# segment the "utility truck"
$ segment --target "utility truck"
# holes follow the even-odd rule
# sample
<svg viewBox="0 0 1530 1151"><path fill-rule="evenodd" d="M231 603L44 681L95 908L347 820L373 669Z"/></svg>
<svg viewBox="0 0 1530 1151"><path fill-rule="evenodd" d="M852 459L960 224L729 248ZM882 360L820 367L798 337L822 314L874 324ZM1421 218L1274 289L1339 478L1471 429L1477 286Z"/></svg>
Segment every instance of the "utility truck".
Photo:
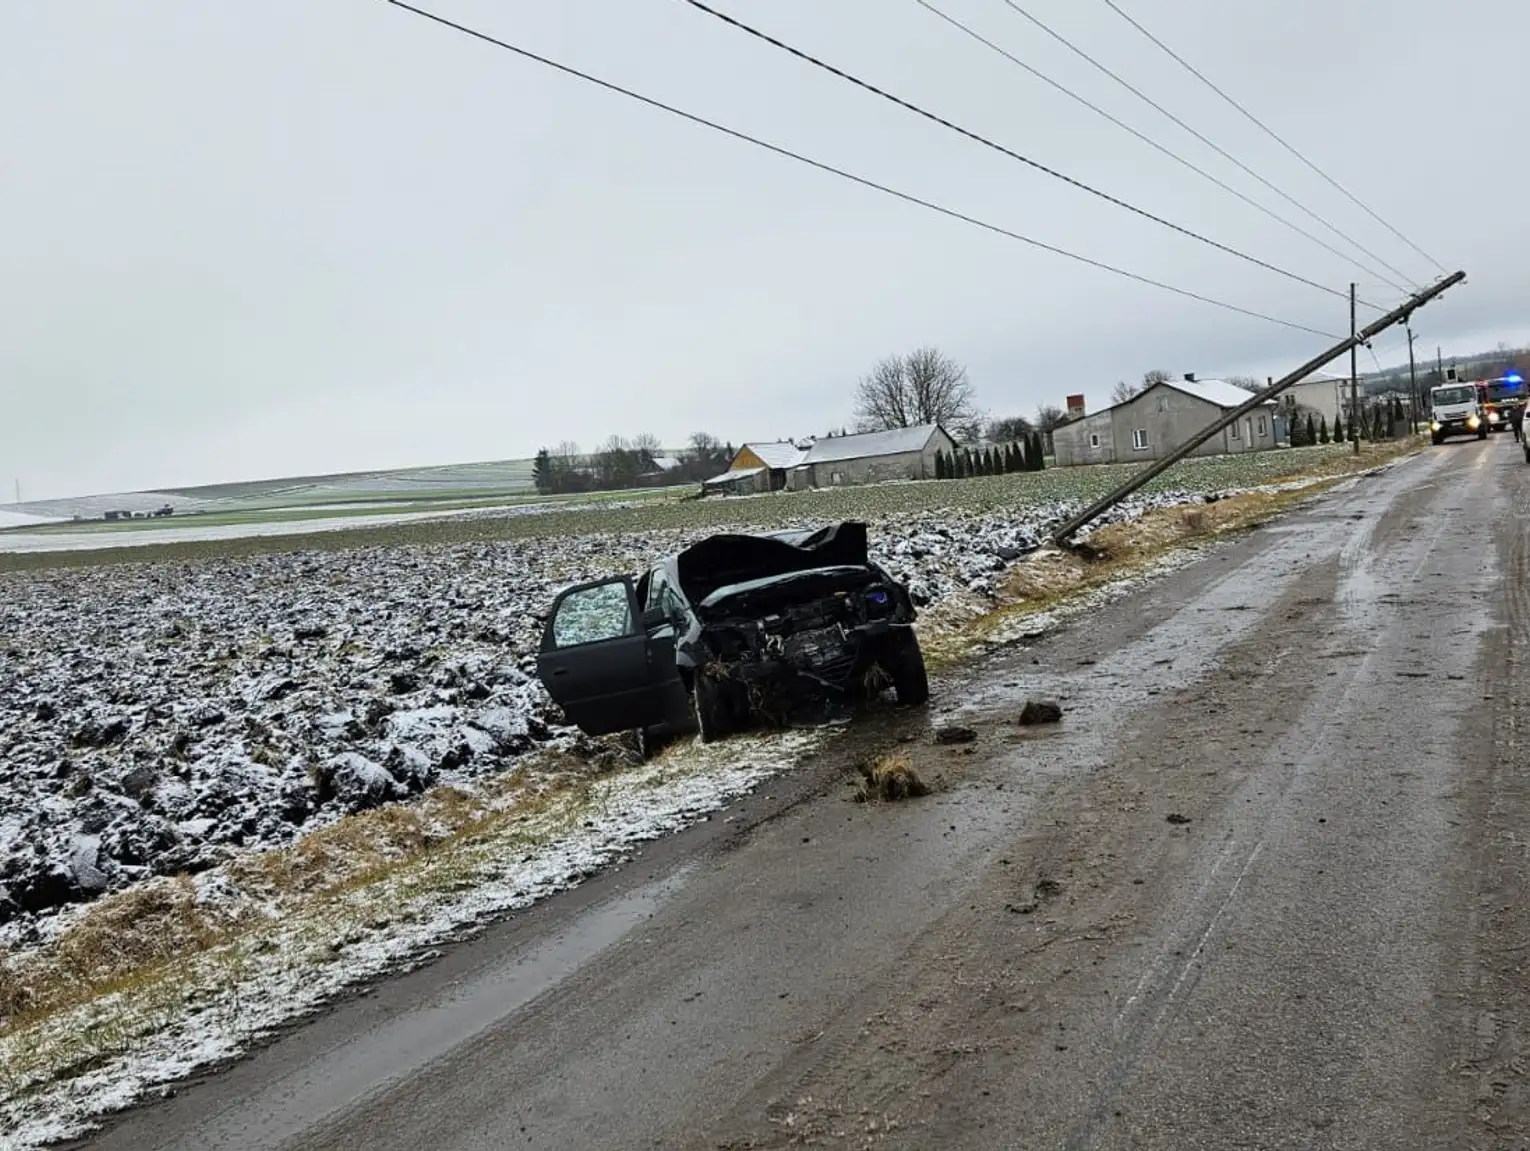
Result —
<svg viewBox="0 0 1530 1151"><path fill-rule="evenodd" d="M1435 387L1430 391L1431 414L1431 440L1436 446L1452 435L1472 435L1479 439L1487 439L1489 428L1483 396L1477 385L1470 383L1454 383Z"/></svg>

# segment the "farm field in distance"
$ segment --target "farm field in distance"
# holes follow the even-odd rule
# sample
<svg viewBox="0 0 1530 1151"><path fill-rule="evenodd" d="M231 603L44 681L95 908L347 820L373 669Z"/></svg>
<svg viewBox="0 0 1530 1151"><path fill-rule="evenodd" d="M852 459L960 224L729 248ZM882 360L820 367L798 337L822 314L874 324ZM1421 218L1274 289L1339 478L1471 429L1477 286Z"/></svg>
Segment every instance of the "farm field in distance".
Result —
<svg viewBox="0 0 1530 1151"><path fill-rule="evenodd" d="M62 524L0 532L0 570L92 562L128 542L140 545L109 558L189 558L291 549L293 542L279 525L303 532L303 548L324 548L449 543L655 530L757 530L952 508L975 512L1033 509L1059 502L1087 502L1107 492L1141 465L1106 465L958 480L909 482L746 497L695 499L692 487L542 497L532 493L482 493L467 499L460 488L414 495L407 490L343 491L338 485L316 488L291 480L288 497L275 494L281 481L204 490L232 500L194 514L110 524ZM1348 445L1333 445L1187 460L1148 486L1145 493L1176 491L1203 493L1260 486L1316 470L1347 466ZM217 539L198 540L198 529L220 529ZM252 528L247 538L237 531L242 524ZM101 535L99 548L84 536ZM259 507L238 502L259 499Z"/></svg>

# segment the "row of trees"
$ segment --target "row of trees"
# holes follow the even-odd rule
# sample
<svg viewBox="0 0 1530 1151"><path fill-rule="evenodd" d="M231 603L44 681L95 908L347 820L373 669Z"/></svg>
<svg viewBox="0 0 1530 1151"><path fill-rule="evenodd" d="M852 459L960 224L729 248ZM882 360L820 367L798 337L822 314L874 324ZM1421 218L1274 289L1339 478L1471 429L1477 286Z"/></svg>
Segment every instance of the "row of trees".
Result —
<svg viewBox="0 0 1530 1151"><path fill-rule="evenodd" d="M1326 417L1307 411L1304 419L1299 412L1291 419L1290 440L1293 447L1344 442L1358 437L1371 442L1396 438L1408 432L1408 418L1406 408L1400 399L1393 397L1385 401L1362 407L1358 417L1352 419L1347 426L1342 412L1337 414L1331 432Z"/></svg>
<svg viewBox="0 0 1530 1151"><path fill-rule="evenodd" d="M1005 444L977 449L960 447L951 453L936 452L936 479L960 479L975 476L989 476L1044 469L1043 439L1039 432L1032 432L1028 437Z"/></svg>
<svg viewBox="0 0 1530 1151"><path fill-rule="evenodd" d="M540 494L559 494L619 490L648 485L673 485L698 483L726 469L736 452L732 444L726 444L706 432L693 433L687 446L673 463L665 457L658 438L647 433L630 439L612 435L593 452L585 455L577 444L566 441L554 449L541 448L533 463L533 481Z"/></svg>

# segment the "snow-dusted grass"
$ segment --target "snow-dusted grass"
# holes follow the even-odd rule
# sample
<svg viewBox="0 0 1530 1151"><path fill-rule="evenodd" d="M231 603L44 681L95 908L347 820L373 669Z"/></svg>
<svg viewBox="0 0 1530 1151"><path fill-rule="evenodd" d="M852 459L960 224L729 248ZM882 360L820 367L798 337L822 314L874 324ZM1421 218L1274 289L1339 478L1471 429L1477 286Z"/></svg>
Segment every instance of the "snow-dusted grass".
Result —
<svg viewBox="0 0 1530 1151"><path fill-rule="evenodd" d="M463 931L573 885L627 856L636 845L690 825L787 767L823 734L796 733L782 737L746 736L719 747L686 747L681 761L665 759L564 786L533 804L490 802L484 814L439 844L451 850L415 850L392 863L313 892L235 881L234 869L221 868L198 878L190 895L183 880L159 902L225 936L211 945L133 970L107 991L0 1036L0 1125L20 1147L80 1135L94 1119L132 1103L152 1087L238 1053L293 1018L361 983L409 964Z"/></svg>

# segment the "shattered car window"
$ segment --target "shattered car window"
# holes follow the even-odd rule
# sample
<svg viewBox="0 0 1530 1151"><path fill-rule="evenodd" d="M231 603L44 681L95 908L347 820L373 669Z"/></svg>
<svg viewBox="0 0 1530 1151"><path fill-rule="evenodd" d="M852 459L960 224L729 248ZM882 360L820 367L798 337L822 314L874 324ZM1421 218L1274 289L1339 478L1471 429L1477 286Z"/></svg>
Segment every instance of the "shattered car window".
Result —
<svg viewBox="0 0 1530 1151"><path fill-rule="evenodd" d="M568 647L608 640L631 634L634 630L626 584L617 582L584 589L570 594L560 605L554 623L554 639L558 647Z"/></svg>

